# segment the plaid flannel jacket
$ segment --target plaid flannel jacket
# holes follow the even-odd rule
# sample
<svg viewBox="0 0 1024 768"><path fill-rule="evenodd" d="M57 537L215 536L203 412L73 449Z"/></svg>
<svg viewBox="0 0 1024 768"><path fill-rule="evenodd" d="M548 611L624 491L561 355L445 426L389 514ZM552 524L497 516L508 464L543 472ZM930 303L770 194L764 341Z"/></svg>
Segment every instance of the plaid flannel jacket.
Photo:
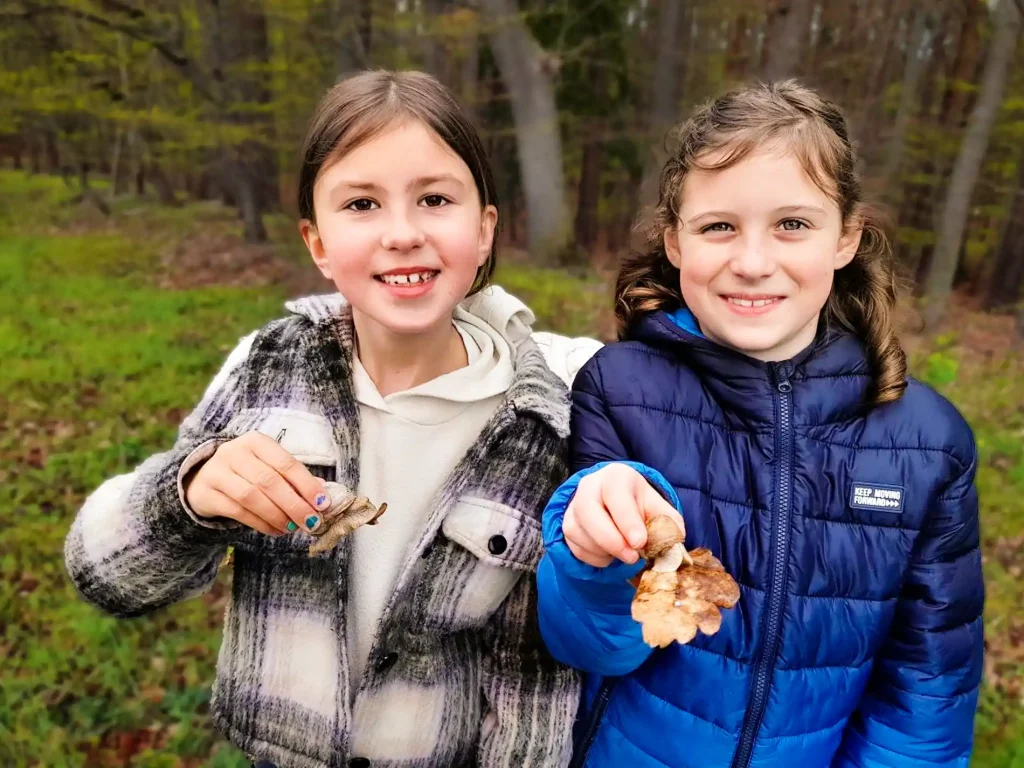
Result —
<svg viewBox="0 0 1024 768"><path fill-rule="evenodd" d="M534 573L542 550L540 516L546 501L565 476L569 405L565 379L595 350L597 343L536 334L517 343L514 381L502 405L438 493L428 523L407 558L380 623L363 680L350 679L346 642L347 542L318 557L307 556L308 534L268 537L241 526L193 517L182 501L181 478L223 442L253 429L281 439L282 445L322 478L358 485L359 417L351 381L353 327L349 308L337 297L310 297L288 305L293 313L243 340L183 424L172 450L149 458L132 473L108 480L85 501L66 540L66 569L84 598L115 616L137 616L208 589L230 544L234 552L234 573L211 709L217 726L251 758L271 760L284 768L339 768L360 757L381 768L422 768L442 766L559 766L567 763L579 692L578 676L549 657L537 630ZM559 378L544 357L570 363Z"/></svg>

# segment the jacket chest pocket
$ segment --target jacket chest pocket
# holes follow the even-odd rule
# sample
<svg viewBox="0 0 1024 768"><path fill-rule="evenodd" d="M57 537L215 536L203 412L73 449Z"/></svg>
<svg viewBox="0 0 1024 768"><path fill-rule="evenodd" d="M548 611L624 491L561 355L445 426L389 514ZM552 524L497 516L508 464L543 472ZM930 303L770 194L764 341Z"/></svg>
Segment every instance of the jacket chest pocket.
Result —
<svg viewBox="0 0 1024 768"><path fill-rule="evenodd" d="M326 419L314 413L284 408L243 410L232 423L243 432L257 431L270 437L279 443L281 447L306 466L312 475L325 480L335 480L337 457L332 429ZM308 546L314 541L313 537L299 530L289 535L273 537L251 530L238 544L257 555L265 554L274 558L295 557L308 558Z"/></svg>
<svg viewBox="0 0 1024 768"><path fill-rule="evenodd" d="M433 558L430 567L434 589L427 607L428 619L454 631L483 625L506 598L521 578L529 578L536 569L542 550L542 540L539 522L525 516L517 510L501 503L474 497L462 497L448 513L442 523L441 534L451 544L444 549L444 556Z"/></svg>

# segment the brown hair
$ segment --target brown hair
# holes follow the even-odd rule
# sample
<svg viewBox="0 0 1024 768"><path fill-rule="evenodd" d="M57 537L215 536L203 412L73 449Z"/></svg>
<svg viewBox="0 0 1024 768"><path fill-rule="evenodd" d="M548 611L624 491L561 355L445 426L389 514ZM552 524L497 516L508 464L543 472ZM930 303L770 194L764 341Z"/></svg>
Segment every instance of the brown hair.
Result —
<svg viewBox="0 0 1024 768"><path fill-rule="evenodd" d="M808 175L839 207L844 227L861 227L862 235L858 251L849 265L837 271L820 321L824 327L840 327L853 333L865 343L874 380L871 402L876 405L898 400L906 387L906 357L894 331L894 312L899 286L887 224L879 212L863 202L856 168L857 158L842 113L836 105L793 80L760 84L727 93L703 105L675 131L672 151L660 174L659 200L645 229L646 249L631 256L621 268L616 285L616 315L621 339L640 316L660 310L683 307L679 271L669 262L664 249L664 232L678 225L678 207L685 177L692 170L720 170L736 164L757 148L781 142L796 154Z"/></svg>
<svg viewBox="0 0 1024 768"><path fill-rule="evenodd" d="M304 142L298 188L298 205L300 217L315 223L313 192L316 181L325 168L397 123L410 119L418 120L440 137L450 149L466 163L473 177L482 206L497 205L497 193L490 165L478 133L450 91L435 78L422 72L410 71L399 72L379 70L364 72L345 79L330 89L317 106ZM474 294L487 285L496 267L497 227L490 255L478 271L470 292Z"/></svg>

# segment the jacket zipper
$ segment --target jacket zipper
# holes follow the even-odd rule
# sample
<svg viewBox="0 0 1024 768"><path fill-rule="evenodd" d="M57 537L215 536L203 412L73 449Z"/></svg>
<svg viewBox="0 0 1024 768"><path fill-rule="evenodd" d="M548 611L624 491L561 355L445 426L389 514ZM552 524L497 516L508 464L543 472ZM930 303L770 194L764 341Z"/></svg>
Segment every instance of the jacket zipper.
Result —
<svg viewBox="0 0 1024 768"><path fill-rule="evenodd" d="M593 704L586 726L583 731L583 735L574 751L573 756L569 764L569 768L583 768L589 752L595 739L601 721L607 708L612 690L617 680L616 678L606 678L602 682L596 695Z"/></svg>
<svg viewBox="0 0 1024 768"><path fill-rule="evenodd" d="M785 596L791 514L791 483L793 446L791 416L792 402L792 385L789 379L790 367L787 362L772 370L775 382L776 434L776 453L778 460L776 479L776 503L773 516L772 547L772 575L770 585L768 612L764 638L755 669L755 675L740 740L731 768L748 768L754 744L764 716L778 649Z"/></svg>

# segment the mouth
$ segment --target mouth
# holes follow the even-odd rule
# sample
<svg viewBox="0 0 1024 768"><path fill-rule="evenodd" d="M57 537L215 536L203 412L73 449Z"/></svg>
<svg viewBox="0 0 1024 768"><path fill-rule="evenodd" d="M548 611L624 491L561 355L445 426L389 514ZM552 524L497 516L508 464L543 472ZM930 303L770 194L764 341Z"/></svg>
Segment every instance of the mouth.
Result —
<svg viewBox="0 0 1024 768"><path fill-rule="evenodd" d="M386 273L375 275L374 279L387 285L400 287L405 286L413 286L425 284L431 282L440 274L440 270L422 269L414 270L398 270Z"/></svg>
<svg viewBox="0 0 1024 768"><path fill-rule="evenodd" d="M781 303L786 297L775 295L763 295L725 294L720 297L735 311L741 314L759 314L770 311Z"/></svg>

